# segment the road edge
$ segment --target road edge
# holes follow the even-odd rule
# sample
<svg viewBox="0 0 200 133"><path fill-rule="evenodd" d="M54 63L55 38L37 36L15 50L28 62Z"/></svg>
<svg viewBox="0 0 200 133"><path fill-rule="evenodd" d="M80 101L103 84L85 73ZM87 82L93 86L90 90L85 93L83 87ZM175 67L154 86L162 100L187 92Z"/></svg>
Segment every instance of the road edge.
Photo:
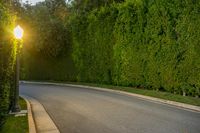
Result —
<svg viewBox="0 0 200 133"><path fill-rule="evenodd" d="M31 128L29 133L48 133L46 132L51 133L60 133L60 132L55 124L45 109L41 103L35 99L29 96L25 95L19 95L22 96L24 98L29 102L30 102L29 107L30 107L28 111L28 112L30 111L32 112L30 116L30 126ZM35 127L35 132L33 128Z"/></svg>
<svg viewBox="0 0 200 133"><path fill-rule="evenodd" d="M27 98L23 96L25 95L20 95L20 97L22 97L26 102L27 106L28 120L29 129L29 133L37 133L36 130L36 128L32 113L32 111L30 103L27 99Z"/></svg>
<svg viewBox="0 0 200 133"><path fill-rule="evenodd" d="M142 99L147 100L151 100L151 101L165 104L174 106L180 108L187 110L194 111L200 113L200 107L198 106L188 104L184 103L177 102L168 100L160 99L161 98L156 98L148 96L141 95L139 94L131 93L123 91L118 90L114 90L106 88L96 87L84 85L78 85L62 83L55 83L45 82L41 82L25 81L21 81L21 83L25 83L38 84L55 85L61 86L76 87L86 88L98 90L102 91L113 92L127 95L136 97Z"/></svg>

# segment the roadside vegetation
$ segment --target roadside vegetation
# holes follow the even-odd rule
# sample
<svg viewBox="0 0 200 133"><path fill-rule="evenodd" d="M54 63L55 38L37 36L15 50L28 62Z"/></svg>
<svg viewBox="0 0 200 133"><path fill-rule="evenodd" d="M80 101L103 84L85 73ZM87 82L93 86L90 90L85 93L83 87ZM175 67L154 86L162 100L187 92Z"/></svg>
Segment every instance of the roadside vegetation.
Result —
<svg viewBox="0 0 200 133"><path fill-rule="evenodd" d="M3 126L3 127L0 128L0 133L27 133L29 132L28 128L29 130L28 125L28 118L27 114L26 116L20 116L16 117L13 115L7 115L6 120ZM23 110L27 110L27 108L26 103L24 99L20 98L19 103L22 111Z"/></svg>
<svg viewBox="0 0 200 133"><path fill-rule="evenodd" d="M7 1L1 0L0 3L0 127L2 126L5 121L6 116L9 111L10 108L12 103L11 103L13 95L13 90L14 78L13 80L14 74L14 67L16 48L16 44L13 37L12 31L14 28L16 17L13 10L11 10L12 8L12 6L9 0Z"/></svg>
<svg viewBox="0 0 200 133"><path fill-rule="evenodd" d="M180 95L167 92L158 91L154 90L150 90L141 88L128 87L118 86L107 85L99 84L83 83L78 83L79 84L92 86L97 87L106 88L110 89L123 91L132 93L139 94L147 96L149 96L153 97L167 100L174 101L182 103L191 104L191 105L200 106L200 102L199 98L188 96L182 96ZM72 83L75 84L76 84L76 83Z"/></svg>
<svg viewBox="0 0 200 133"><path fill-rule="evenodd" d="M64 81L87 82L91 83L147 89L149 90L162 91L185 96L200 97L200 49L199 45L200 33L200 28L198 25L200 22L200 1L194 0L172 0L168 1L164 0L111 0L107 1L103 0L100 1L86 0L79 1L75 0L69 3L65 4L63 0L49 0L39 3L35 6L28 5L28 3L24 5L22 16L23 23L31 34L25 39L23 67L22 71L24 80L49 80Z"/></svg>
<svg viewBox="0 0 200 133"><path fill-rule="evenodd" d="M89 83L83 82L73 82L57 81L46 81L44 82L57 83L71 84L76 85L82 85L96 87L109 89L123 91L131 93L133 93L148 96L163 99L177 102L184 103L197 106L200 106L200 102L199 98L190 96L184 96L167 92L152 90L141 88L131 87L117 86L102 84ZM40 81L34 81L37 82L42 82Z"/></svg>

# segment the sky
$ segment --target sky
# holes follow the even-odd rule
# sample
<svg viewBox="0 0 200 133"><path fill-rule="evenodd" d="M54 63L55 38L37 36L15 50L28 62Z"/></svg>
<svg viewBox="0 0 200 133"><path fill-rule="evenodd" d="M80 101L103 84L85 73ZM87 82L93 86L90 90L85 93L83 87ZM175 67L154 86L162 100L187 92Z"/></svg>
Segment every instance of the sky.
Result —
<svg viewBox="0 0 200 133"><path fill-rule="evenodd" d="M26 3L24 2L28 1L34 5L38 2L44 1L46 0L22 0L22 2Z"/></svg>

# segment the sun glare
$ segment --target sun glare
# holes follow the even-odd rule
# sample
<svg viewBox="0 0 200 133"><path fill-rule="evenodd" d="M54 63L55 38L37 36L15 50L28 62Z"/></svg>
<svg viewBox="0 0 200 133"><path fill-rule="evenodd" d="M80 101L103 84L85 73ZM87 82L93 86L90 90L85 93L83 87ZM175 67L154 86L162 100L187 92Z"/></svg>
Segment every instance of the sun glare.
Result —
<svg viewBox="0 0 200 133"><path fill-rule="evenodd" d="M14 30L14 35L16 39L21 39L23 37L23 33L24 33L23 29L18 25Z"/></svg>

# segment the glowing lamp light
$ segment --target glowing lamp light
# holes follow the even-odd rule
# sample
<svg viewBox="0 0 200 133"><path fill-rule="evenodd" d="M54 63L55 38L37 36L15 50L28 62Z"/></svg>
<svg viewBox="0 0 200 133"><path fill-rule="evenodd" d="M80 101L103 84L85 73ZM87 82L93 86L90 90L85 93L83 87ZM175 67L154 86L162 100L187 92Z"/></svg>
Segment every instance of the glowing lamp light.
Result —
<svg viewBox="0 0 200 133"><path fill-rule="evenodd" d="M14 30L14 35L16 39L21 39L23 36L24 30L18 25Z"/></svg>

